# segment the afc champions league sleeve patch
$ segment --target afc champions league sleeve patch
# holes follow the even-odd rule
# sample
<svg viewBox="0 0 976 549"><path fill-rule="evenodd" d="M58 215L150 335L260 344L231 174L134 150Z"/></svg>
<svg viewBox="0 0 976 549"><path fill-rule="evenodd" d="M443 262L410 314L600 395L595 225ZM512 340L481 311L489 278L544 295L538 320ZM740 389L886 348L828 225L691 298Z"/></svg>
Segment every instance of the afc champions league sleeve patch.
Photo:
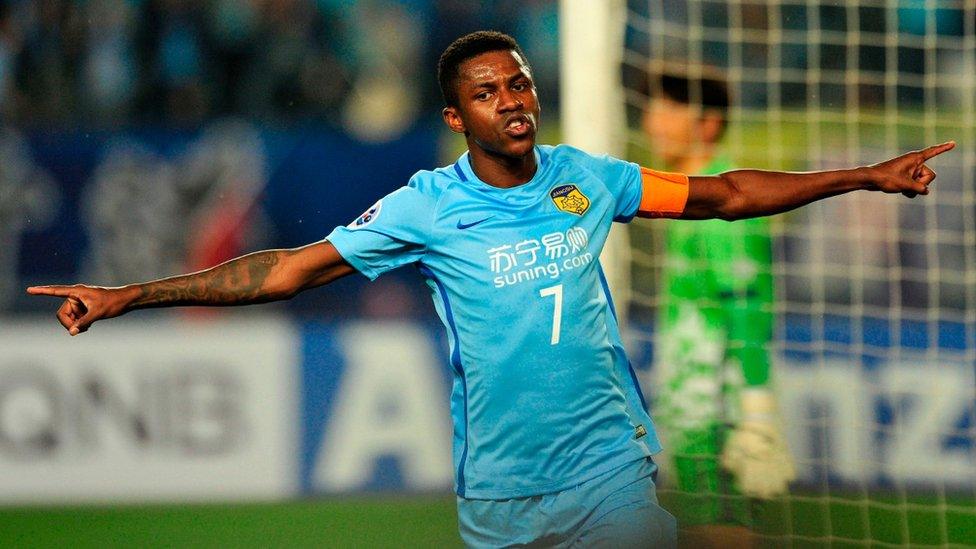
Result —
<svg viewBox="0 0 976 549"><path fill-rule="evenodd" d="M562 211L582 216L586 212L590 205L590 201L575 184L564 184L553 188L549 193L552 200L557 208Z"/></svg>
<svg viewBox="0 0 976 549"><path fill-rule="evenodd" d="M367 226L373 222L379 215L382 207L382 200L379 200L369 208L360 216L354 221L348 225L348 229L359 229Z"/></svg>

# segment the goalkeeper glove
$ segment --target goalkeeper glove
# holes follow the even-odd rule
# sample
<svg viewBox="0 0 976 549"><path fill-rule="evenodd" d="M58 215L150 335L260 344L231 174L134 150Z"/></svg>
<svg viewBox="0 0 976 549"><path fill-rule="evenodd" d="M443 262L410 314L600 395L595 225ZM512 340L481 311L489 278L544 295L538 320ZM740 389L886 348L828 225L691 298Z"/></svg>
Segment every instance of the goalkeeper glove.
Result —
<svg viewBox="0 0 976 549"><path fill-rule="evenodd" d="M792 457L779 424L775 398L770 390L763 388L747 388L742 390L741 401L742 416L739 423L725 442L721 460L722 465L735 476L737 486L746 496L767 499L786 493L789 482L795 479L795 470Z"/></svg>

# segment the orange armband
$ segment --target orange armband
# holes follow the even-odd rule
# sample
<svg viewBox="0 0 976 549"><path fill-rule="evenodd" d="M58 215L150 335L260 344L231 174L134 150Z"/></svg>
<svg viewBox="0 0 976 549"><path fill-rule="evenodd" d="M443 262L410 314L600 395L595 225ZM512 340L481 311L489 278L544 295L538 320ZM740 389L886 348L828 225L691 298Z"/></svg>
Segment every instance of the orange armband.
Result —
<svg viewBox="0 0 976 549"><path fill-rule="evenodd" d="M641 167L642 191L642 197L638 209L638 214L644 217L665 218L675 218L680 216L684 210L689 196L689 177L683 174L657 171Z"/></svg>

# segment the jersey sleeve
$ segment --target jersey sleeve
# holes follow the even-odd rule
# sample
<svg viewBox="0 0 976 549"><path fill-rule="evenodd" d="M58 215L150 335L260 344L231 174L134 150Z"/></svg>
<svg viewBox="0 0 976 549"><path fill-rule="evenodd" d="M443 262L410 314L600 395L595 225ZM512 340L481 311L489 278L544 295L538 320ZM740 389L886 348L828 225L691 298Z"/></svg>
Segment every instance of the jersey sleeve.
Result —
<svg viewBox="0 0 976 549"><path fill-rule="evenodd" d="M349 225L336 227L326 238L353 267L372 280L384 273L400 266L418 261L425 253L434 215L434 206L432 198L424 194L414 187L406 185L378 201Z"/></svg>
<svg viewBox="0 0 976 549"><path fill-rule="evenodd" d="M628 222L638 213L646 217L680 217L685 208L689 194L689 178L685 174L664 172L653 170L609 156L594 156L586 155L590 169L603 181L616 201L614 215L614 221Z"/></svg>
<svg viewBox="0 0 976 549"><path fill-rule="evenodd" d="M637 164L618 159L610 156L592 156L586 155L590 170L596 174L598 178L602 180L615 199L614 221L628 222L636 215L641 199L641 175L640 168Z"/></svg>

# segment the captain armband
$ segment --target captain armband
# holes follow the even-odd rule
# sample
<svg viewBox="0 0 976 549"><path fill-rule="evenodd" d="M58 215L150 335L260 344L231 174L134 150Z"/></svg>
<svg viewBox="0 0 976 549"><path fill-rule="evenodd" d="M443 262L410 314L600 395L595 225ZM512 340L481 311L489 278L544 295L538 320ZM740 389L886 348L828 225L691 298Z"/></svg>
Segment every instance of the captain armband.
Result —
<svg viewBox="0 0 976 549"><path fill-rule="evenodd" d="M689 177L683 174L657 171L641 167L642 195L637 214L643 217L662 218L678 218L684 210L689 196Z"/></svg>

